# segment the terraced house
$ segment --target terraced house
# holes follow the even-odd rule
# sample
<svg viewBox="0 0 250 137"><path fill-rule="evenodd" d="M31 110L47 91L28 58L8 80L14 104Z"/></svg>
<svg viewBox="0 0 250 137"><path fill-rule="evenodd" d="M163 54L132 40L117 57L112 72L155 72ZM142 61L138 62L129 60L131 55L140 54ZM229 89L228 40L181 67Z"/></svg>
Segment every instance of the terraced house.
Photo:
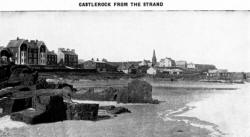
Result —
<svg viewBox="0 0 250 137"><path fill-rule="evenodd" d="M59 64L67 66L74 67L78 65L78 55L76 54L74 49L70 49L72 50L68 49L60 48L58 50L57 56L57 60L58 64Z"/></svg>

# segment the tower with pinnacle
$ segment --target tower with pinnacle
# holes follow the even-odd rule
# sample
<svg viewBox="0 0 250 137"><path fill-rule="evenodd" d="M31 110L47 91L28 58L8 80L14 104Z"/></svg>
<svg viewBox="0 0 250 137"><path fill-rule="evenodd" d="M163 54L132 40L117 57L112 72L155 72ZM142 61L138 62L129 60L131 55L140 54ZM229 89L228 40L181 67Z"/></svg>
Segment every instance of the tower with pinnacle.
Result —
<svg viewBox="0 0 250 137"><path fill-rule="evenodd" d="M154 67L156 65L157 61L155 53L155 50L153 50L152 65Z"/></svg>

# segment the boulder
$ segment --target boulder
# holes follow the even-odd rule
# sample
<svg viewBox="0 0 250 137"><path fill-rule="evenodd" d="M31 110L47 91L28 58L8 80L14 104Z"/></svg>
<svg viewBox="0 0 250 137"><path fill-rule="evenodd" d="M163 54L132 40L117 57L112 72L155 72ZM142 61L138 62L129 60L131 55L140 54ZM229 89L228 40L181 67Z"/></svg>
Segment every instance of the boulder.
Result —
<svg viewBox="0 0 250 137"><path fill-rule="evenodd" d="M33 102L32 106L33 108L26 109L22 109L22 110L11 114L11 119L14 120L21 121L30 124L47 123L51 122L55 122L59 121L66 120L66 108L63 101L63 97L58 95L49 96L45 96L41 95L42 96L38 96L34 97L32 102Z"/></svg>
<svg viewBox="0 0 250 137"><path fill-rule="evenodd" d="M106 110L108 113L113 114L129 113L131 113L131 111L124 107L117 107L110 105L112 106L102 106L98 109Z"/></svg>
<svg viewBox="0 0 250 137"><path fill-rule="evenodd" d="M148 83L145 81L138 80L134 80L129 83L128 84L128 102L131 103L151 103L153 99L152 98L152 86Z"/></svg>
<svg viewBox="0 0 250 137"><path fill-rule="evenodd" d="M70 120L97 120L98 116L98 114L99 104L80 104L68 103L66 104L67 106L67 119Z"/></svg>
<svg viewBox="0 0 250 137"><path fill-rule="evenodd" d="M34 124L41 123L39 119L39 116L43 114L45 112L43 111L36 110L32 108L29 108L18 112L16 112L11 114L11 119L15 121L19 121L24 122L28 124Z"/></svg>
<svg viewBox="0 0 250 137"><path fill-rule="evenodd" d="M36 122L41 123L53 122L66 120L66 108L63 99L63 97L59 95L55 95L53 96L38 96L34 101L33 109L34 107L37 111L41 111L45 112L43 113L37 117L38 121Z"/></svg>
<svg viewBox="0 0 250 137"><path fill-rule="evenodd" d="M0 99L0 108L2 108L2 111L1 116L7 115L12 113L15 112L26 109L32 107L32 97L20 98L15 98L5 97Z"/></svg>

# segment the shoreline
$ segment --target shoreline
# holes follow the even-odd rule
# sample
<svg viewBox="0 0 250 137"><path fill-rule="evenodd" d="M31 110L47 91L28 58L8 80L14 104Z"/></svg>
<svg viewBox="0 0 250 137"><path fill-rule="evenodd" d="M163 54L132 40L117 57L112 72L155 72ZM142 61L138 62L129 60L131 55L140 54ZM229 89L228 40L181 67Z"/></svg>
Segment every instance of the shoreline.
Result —
<svg viewBox="0 0 250 137"><path fill-rule="evenodd" d="M112 127L116 125L117 127L122 126L117 123L113 123L115 122L119 122L123 123L126 118L125 123L135 118L136 115L138 115L138 109L144 109L144 108L148 109L153 105L155 104L134 104L130 103L126 104L118 104L114 102L107 102L97 101L97 102L101 103L100 102L104 103L103 105L125 106L130 110L133 112L130 114L124 114L117 116L119 117L114 117L107 119L91 122L93 121L82 121L68 120L61 122L51 123L47 124L29 125L24 127L9 129L2 131L0 131L0 136L3 132L7 132L6 134L19 136L22 129L23 131L24 129L24 134L28 135L30 130L35 132L36 134L39 130L35 127L43 128L41 129L46 128L45 125L51 127L55 127L60 128L71 125L77 126L78 124L84 126L86 126L90 128L94 128L98 129L102 127L102 126L106 126L108 125ZM207 128L201 128L207 123L202 123L200 126L198 121L198 126L194 124L195 125L189 125L191 124L187 121L189 120L190 122L190 119L185 119L181 121L165 121L158 117L159 122L168 127L166 127L167 131L162 132L166 132L171 135L186 135L184 134L191 135L196 134L201 131L203 136L208 135L212 133L212 131ZM171 90L180 90L181 93L186 87L190 87L190 91L194 91L193 87L194 88L198 86L198 90L209 90L202 87L207 86L216 85L221 86L221 84L201 83L205 85L198 85L202 82L190 82L185 83L189 85L182 85L186 82L169 82L163 81L163 83L153 84L153 88L158 88L162 87ZM109 85L114 81L110 80L109 82L105 81L101 81L105 83L101 83L100 81L90 81L87 85L91 83L95 85L97 83L105 85ZM186 106L188 102L186 102L186 103L179 106L176 107L181 109L181 108ZM168 103L169 99L167 102L160 103L156 108ZM88 134L86 133L82 133L85 134L90 135L90 137L95 136L91 134L87 130ZM184 109L183 113L187 111L189 111L189 109ZM224 84L227 86L231 86L231 84ZM72 127L68 127L70 128L66 130L72 130ZM174 110L176 106L172 106ZM111 134L111 130L107 131ZM38 137L40 135L34 134ZM232 86L236 86L233 83ZM172 87L168 87L170 84ZM210 89L214 90L216 89L212 88ZM91 100L90 103L94 103ZM110 125L112 123L115 125ZM173 113L176 114L180 114L178 113ZM119 83L119 81L115 82ZM178 86L180 87L182 88L178 88ZM168 91L169 93L172 91ZM71 135L73 135L73 131ZM172 84L175 83L176 85ZM49 132L52 133L52 131ZM225 90L227 89L222 89ZM192 122L192 117L191 120Z"/></svg>
<svg viewBox="0 0 250 137"><path fill-rule="evenodd" d="M131 114L127 113L123 114L118 117L112 117L108 119L104 119L99 121L84 121L86 120L81 121L69 120L53 123L45 123L41 124L33 125L26 124L21 122L13 121L7 116L0 118L0 122L3 119L7 122L14 124L18 124L18 126L9 128L8 127L3 130L0 129L0 136L5 135L11 136L14 137L36 135L34 136L40 137L48 135L51 135L51 133L57 133L57 136L63 136L67 135L68 136L73 137L75 133L77 133L79 127L85 127L85 129L83 133L81 129L81 135L83 135L91 137L96 137L100 135L100 131L97 131L97 133L91 132L91 131L99 129L102 127L108 129L104 130L109 134L112 134L110 137L114 137L118 136L113 134L113 130L111 130L115 125L120 126L120 124L110 125L112 123L120 122L124 121L128 122L127 120L123 121L129 117L132 117L131 121L135 117L133 116L133 112L137 113L135 108L134 107L139 105L140 106L142 105L147 107L154 104L121 104L118 106L128 106L128 108L133 111L132 112ZM212 131L206 128L193 125L190 125L189 123L181 121L165 121L160 120L159 122L164 124L166 127L166 131L165 131L168 135L177 136L181 136L197 134L198 135L202 133L205 137L208 135L212 134ZM66 130L62 133L57 132L59 131L50 130L56 128L60 129L62 128ZM128 137L127 133L126 135L121 135L121 137ZM187 111L188 110L184 110L183 112ZM32 132L32 135L29 133ZM160 117L157 118L161 119ZM101 102L103 101L98 101ZM105 105L107 104L102 104Z"/></svg>

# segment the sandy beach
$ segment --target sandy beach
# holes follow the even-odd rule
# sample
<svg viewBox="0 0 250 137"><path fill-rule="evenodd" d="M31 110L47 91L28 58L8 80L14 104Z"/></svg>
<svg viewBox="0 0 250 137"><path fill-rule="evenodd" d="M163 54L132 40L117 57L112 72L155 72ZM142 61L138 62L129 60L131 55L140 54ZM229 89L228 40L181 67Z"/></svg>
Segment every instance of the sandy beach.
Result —
<svg viewBox="0 0 250 137"><path fill-rule="evenodd" d="M229 130L233 131L233 129L226 129L221 125L221 121L227 124L234 124L225 119L221 119L222 113L228 113L222 108L226 104L227 111L230 111L231 103L219 105L220 99L225 98L223 102L230 102L231 97L237 94L239 98L245 94L238 91L245 91L248 87L244 85L232 84L205 83L195 82L177 82L171 83L162 81L160 82L150 82L153 86L153 98L163 101L159 104L118 104L115 102L107 102L79 101L86 103L98 103L103 106L108 105L123 106L129 109L133 113L122 114L116 117L109 119L97 121L66 121L53 123L33 125L28 125L21 123L11 121L8 117L4 117L0 118L1 123L0 136L25 137L74 137L98 137L102 136L109 137L127 137L131 136L140 137L160 137L164 136L169 137L217 137L230 135ZM98 81L92 83L88 82L88 86L94 85L97 86ZM109 85L113 82L111 81L103 83L99 81L102 85ZM227 88L240 88L236 90L224 90ZM234 115L230 114L231 115L225 118L233 118L233 116L241 116L239 115ZM87 86L77 82L77 86ZM245 111L242 110L242 115L246 115ZM116 84L123 82L121 81L116 81ZM214 118L220 114L218 118ZM240 129L244 130L244 126ZM191 89L185 87L192 87Z"/></svg>

